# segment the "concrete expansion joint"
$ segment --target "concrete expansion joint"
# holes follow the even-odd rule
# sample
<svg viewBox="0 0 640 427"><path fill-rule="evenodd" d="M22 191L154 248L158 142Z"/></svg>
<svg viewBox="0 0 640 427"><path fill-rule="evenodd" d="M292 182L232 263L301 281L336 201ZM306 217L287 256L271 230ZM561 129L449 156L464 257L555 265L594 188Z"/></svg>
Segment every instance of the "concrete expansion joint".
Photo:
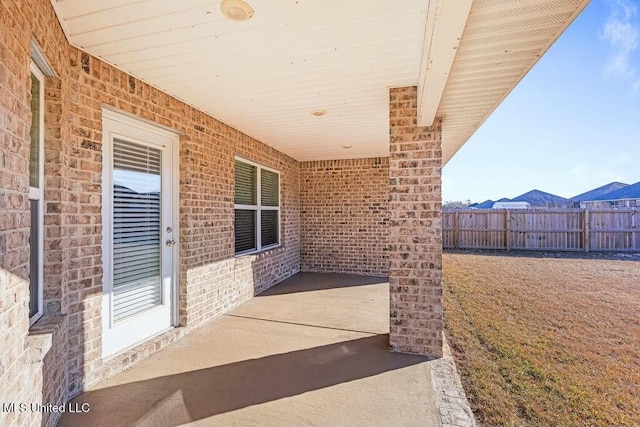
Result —
<svg viewBox="0 0 640 427"><path fill-rule="evenodd" d="M378 334L373 331L366 331L344 328L332 327L307 323L285 321L273 319L264 318L252 316L245 316L227 313L222 316L239 318L258 321L284 324L303 327L308 328L308 327L322 329L340 331L351 332L368 336L373 336Z"/></svg>

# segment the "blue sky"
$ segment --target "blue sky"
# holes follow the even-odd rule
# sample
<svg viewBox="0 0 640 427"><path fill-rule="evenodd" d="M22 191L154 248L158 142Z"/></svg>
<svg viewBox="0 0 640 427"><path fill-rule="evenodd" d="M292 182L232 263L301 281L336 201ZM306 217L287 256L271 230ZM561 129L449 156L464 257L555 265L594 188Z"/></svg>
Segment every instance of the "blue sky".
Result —
<svg viewBox="0 0 640 427"><path fill-rule="evenodd" d="M480 201L505 197L511 198L535 188L565 197L570 197L613 181L619 181L631 184L640 181L640 0L592 0L582 13L479 129L443 169L443 201Z"/></svg>

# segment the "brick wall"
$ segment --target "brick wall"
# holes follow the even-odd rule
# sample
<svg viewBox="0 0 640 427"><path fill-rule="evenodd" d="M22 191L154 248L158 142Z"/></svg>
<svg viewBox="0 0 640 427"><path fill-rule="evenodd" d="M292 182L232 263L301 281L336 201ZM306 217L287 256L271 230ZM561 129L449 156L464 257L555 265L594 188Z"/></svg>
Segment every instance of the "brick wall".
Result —
<svg viewBox="0 0 640 427"><path fill-rule="evenodd" d="M0 403L40 402L46 398L53 403L60 402L61 394L66 393L66 357L58 357L53 361L53 354L62 355L66 349L65 328L54 328L52 324L65 324L53 321L51 317L43 318L37 327L49 329L45 345L38 337L39 331L34 327L29 335L28 305L29 233L29 130L31 122L30 103L30 43L32 38L42 46L67 45L56 21L51 20L51 11L29 1L7 1L0 4L0 319ZM45 313L60 312L60 285L54 290L55 283L62 283L60 268L52 266L62 262L59 240L64 233L47 214L47 208L44 204L45 213L44 246L53 249L45 259ZM53 110L44 112L48 118L45 133L45 145L53 148L44 152L53 166L58 161L52 157L55 137L60 141L60 131L49 125L52 114L59 114L60 104L55 101L63 89L58 79L47 79L47 87L51 89L44 95ZM0 415L0 425L48 425L52 425L57 418L28 411L24 413L2 411ZM53 55L48 60L59 75L64 75L65 55ZM45 184L53 191L62 186L61 182L55 182L56 171L49 169ZM55 200L55 195L45 193L45 199ZM48 373L43 375L45 365Z"/></svg>
<svg viewBox="0 0 640 427"><path fill-rule="evenodd" d="M180 311L181 324L195 326L211 318L211 313L219 314L243 302L299 270L300 260L299 185L299 163L277 151L203 114L199 114L194 125L199 139L181 137L181 175L180 179L181 195L181 281L190 285L183 288ZM281 184L282 246L258 255L248 255L234 259L234 237L233 228L234 206L234 155L239 155L281 171Z"/></svg>
<svg viewBox="0 0 640 427"><path fill-rule="evenodd" d="M206 321L243 302L301 269L346 272L391 276L392 344L397 350L436 353L441 335L439 224L440 196L440 126L417 128L410 115L415 115L415 89L392 90L391 135L391 158L300 163L164 93L68 45L49 0L7 0L0 3L0 260L0 402L63 402L83 388L140 360ZM107 105L179 132L180 245L179 295L180 327L104 363L101 357L102 347L102 106ZM28 197L30 102L30 43L33 38L41 47L56 76L46 79L45 196L45 316L30 331L28 323L29 208ZM259 254L235 258L233 225L234 155L239 155L281 171L282 246ZM42 413L0 413L0 425L55 424L56 416L42 419Z"/></svg>
<svg viewBox="0 0 640 427"><path fill-rule="evenodd" d="M62 307L68 305L66 298L68 290L63 284L68 282L69 274L69 244L67 215L69 211L69 193L68 186L69 154L64 146L68 130L61 125L66 122L68 114L68 97L62 95L64 88L60 78L47 77L45 83L45 138L44 183L45 190L44 199L44 251L46 255L44 259L44 309L47 314L56 315L62 313ZM64 69L59 65L59 74L65 73Z"/></svg>
<svg viewBox="0 0 640 427"><path fill-rule="evenodd" d="M389 205L391 214L389 231L390 331L390 347L395 351L442 357L442 283L441 180L442 152L441 147L441 121L437 118L431 127L417 127L417 87L404 87L390 89L390 149L389 178L390 182Z"/></svg>
<svg viewBox="0 0 640 427"><path fill-rule="evenodd" d="M299 163L203 113L68 45L48 0L7 0L0 3L0 151L0 262L0 331L0 402L58 401L67 399L87 386L161 348L173 339L300 270ZM101 109L105 104L180 132L180 289L179 300L181 328L103 364L101 356L102 234L102 134ZM37 41L56 75L46 80L45 198L45 316L36 326L61 318L57 328L28 328L28 297L29 228L28 175L30 109L30 39ZM234 157L236 153L281 171L282 193L282 246L260 254L235 258L233 225ZM40 425L39 414L2 413L0 425ZM65 337L39 357L33 356L33 335ZM63 366L56 366L53 360L62 361Z"/></svg>
<svg viewBox="0 0 640 427"><path fill-rule="evenodd" d="M335 160L306 162L301 162L301 215L303 219L301 227L301 267L303 271L337 272L384 276L388 275L388 211L389 163L387 158L369 158L365 159Z"/></svg>
<svg viewBox="0 0 640 427"><path fill-rule="evenodd" d="M40 397L36 402L44 402L59 405L66 403L68 381L67 364L68 357L67 332L67 316L45 316L31 328L28 340L28 345L32 367L32 375L31 386L32 392L37 394L32 399ZM42 413L42 426L55 426L60 416L53 412Z"/></svg>

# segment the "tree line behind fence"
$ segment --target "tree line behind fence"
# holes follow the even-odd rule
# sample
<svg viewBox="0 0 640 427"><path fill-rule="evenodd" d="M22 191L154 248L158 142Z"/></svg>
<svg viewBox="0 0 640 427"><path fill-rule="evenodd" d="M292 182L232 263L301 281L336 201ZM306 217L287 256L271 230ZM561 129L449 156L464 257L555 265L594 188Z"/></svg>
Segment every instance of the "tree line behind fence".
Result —
<svg viewBox="0 0 640 427"><path fill-rule="evenodd" d="M500 209L480 210L463 210L443 211L443 247L448 248L484 249L581 251L640 251L640 208L629 209L575 209L553 210L504 210Z"/></svg>

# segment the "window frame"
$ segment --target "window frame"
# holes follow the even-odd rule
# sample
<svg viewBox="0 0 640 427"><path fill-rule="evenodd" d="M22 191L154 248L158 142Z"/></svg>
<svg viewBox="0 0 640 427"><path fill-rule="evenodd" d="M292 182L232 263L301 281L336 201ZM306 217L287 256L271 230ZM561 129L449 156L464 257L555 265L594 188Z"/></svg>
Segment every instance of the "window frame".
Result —
<svg viewBox="0 0 640 427"><path fill-rule="evenodd" d="M36 243L38 256L38 264L37 309L35 314L29 318L29 326L32 326L37 320L41 318L44 312L43 304L44 294L44 274L43 270L44 266L44 163L44 141L45 129L44 125L45 105L44 95L45 93L45 75L32 59L30 63L30 73L40 82L39 101L38 99L39 108L38 127L39 125L38 142L38 187L29 186L29 200L37 201L38 213L38 238ZM29 294L30 308L33 295ZM30 168L28 173L32 174ZM31 248L31 238L29 244Z"/></svg>
<svg viewBox="0 0 640 427"><path fill-rule="evenodd" d="M256 167L256 205L234 204L234 231L235 229L235 210L250 210L256 212L255 230L256 242L255 248L239 252L235 252L235 233L234 236L234 252L236 257L246 255L253 254L278 247L282 245L281 226L281 201L282 197L281 184L281 171L268 167L240 156L235 155L234 158L234 202L235 200L235 187L236 183L235 176L235 162L238 161ZM278 175L278 206L262 206L261 184L262 170L266 170ZM262 228L261 211L277 211L277 242L273 244L262 246Z"/></svg>

